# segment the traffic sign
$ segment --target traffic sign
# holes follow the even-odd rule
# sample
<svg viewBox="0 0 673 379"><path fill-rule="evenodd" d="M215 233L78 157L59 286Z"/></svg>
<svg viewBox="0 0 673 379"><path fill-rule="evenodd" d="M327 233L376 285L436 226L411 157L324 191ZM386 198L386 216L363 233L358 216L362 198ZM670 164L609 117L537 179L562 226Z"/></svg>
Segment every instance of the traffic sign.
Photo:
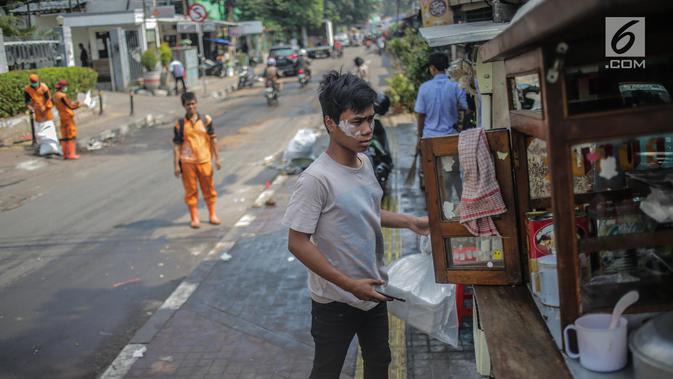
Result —
<svg viewBox="0 0 673 379"><path fill-rule="evenodd" d="M204 6L198 3L194 3L196 4L191 5L188 10L188 14L190 18L193 22L200 23L204 22L207 18L208 17L208 13Z"/></svg>

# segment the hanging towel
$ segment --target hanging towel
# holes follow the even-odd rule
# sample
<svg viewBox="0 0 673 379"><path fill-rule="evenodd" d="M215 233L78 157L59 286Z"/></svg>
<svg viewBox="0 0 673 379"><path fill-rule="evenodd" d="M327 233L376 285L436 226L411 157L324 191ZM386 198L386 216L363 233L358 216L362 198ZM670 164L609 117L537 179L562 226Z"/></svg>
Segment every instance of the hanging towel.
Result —
<svg viewBox="0 0 673 379"><path fill-rule="evenodd" d="M460 164L463 170L463 189L459 207L460 221L468 230L472 234L476 236L500 236L491 217L507 212L505 207L497 180L492 155L489 148L485 132L481 127L464 131L460 133L458 147Z"/></svg>

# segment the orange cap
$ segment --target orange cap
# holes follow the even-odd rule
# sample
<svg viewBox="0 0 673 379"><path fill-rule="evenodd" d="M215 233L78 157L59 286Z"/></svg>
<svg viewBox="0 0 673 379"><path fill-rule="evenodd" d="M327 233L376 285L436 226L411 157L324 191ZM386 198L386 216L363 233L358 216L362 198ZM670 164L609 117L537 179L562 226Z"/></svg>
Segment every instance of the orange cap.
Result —
<svg viewBox="0 0 673 379"><path fill-rule="evenodd" d="M56 83L55 88L58 89L62 88L68 85L68 82L66 80L62 79Z"/></svg>
<svg viewBox="0 0 673 379"><path fill-rule="evenodd" d="M32 82L38 82L39 80L39 76L36 74L30 74L29 76L29 80Z"/></svg>

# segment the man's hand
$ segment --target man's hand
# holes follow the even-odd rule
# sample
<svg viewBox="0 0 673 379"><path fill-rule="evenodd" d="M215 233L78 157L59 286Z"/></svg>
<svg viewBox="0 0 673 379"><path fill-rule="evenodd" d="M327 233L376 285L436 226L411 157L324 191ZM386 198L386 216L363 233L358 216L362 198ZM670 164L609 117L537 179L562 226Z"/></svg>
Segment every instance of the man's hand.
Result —
<svg viewBox="0 0 673 379"><path fill-rule="evenodd" d="M40 112L45 112L46 111L46 107L45 106L41 106L40 108Z"/></svg>
<svg viewBox="0 0 673 379"><path fill-rule="evenodd" d="M176 178L179 178L181 175L181 170L179 165L175 165L174 170L174 174Z"/></svg>
<svg viewBox="0 0 673 379"><path fill-rule="evenodd" d="M430 233L429 225L429 221L427 216L421 217L415 217L411 216L408 228L417 234L422 235L429 235Z"/></svg>
<svg viewBox="0 0 673 379"><path fill-rule="evenodd" d="M221 168L221 161L218 157L215 161L215 165L217 170L220 170Z"/></svg>
<svg viewBox="0 0 673 379"><path fill-rule="evenodd" d="M374 287L376 286L385 284L385 282L381 280L369 279L353 279L345 289L349 292L356 296L358 299L366 301L375 301L379 302L388 301L393 300L375 291Z"/></svg>

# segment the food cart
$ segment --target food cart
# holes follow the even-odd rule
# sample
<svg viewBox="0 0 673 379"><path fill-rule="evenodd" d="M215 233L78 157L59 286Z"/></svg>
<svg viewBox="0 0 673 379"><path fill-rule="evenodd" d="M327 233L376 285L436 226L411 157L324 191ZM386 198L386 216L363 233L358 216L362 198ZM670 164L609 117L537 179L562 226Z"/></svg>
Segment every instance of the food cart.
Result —
<svg viewBox="0 0 673 379"><path fill-rule="evenodd" d="M461 224L455 212L461 177L452 172L458 159L458 136L422 140L422 150L436 281L475 285L475 300L479 315L478 324L485 332L494 377L543 378L591 377L591 373L560 352L567 345L575 345L574 339L565 340L561 331L585 313L610 312L619 297L633 288L640 292L640 300L629 309L629 328L634 329L655 313L673 309L673 219L669 202L673 196L673 47L671 43L673 3L652 1L549 0L532 2L503 32L480 48L481 61L504 61L508 97L509 125L495 125L486 134L506 212L493 218L500 237L475 237ZM629 45L628 27L606 33L606 17L637 17L646 27L631 45L648 47L629 56L615 54ZM606 377L633 377L633 370L629 367Z"/></svg>

